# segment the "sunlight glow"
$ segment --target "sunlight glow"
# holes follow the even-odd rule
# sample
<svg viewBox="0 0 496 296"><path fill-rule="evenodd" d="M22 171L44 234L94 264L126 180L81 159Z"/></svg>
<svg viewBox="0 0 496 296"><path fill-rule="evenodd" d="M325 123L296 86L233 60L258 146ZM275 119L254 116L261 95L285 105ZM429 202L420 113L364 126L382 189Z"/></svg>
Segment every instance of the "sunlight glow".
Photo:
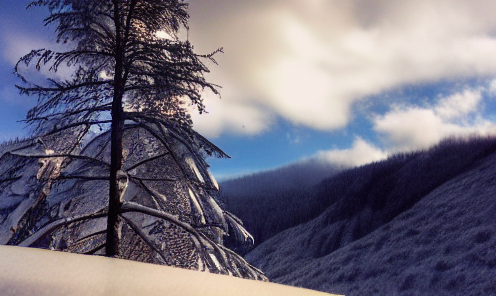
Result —
<svg viewBox="0 0 496 296"><path fill-rule="evenodd" d="M106 71L101 71L98 76L100 76L98 77L104 80L111 79L114 77L109 75L108 75Z"/></svg>
<svg viewBox="0 0 496 296"><path fill-rule="evenodd" d="M167 32L163 31L158 31L155 33L156 37L163 39L173 39L172 36L170 36Z"/></svg>

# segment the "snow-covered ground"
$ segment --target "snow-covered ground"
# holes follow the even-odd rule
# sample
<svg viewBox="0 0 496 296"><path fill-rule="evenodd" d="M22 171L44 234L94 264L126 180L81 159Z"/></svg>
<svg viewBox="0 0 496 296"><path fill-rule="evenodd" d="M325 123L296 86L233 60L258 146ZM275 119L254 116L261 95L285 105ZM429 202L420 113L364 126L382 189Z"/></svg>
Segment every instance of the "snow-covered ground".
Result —
<svg viewBox="0 0 496 296"><path fill-rule="evenodd" d="M44 296L79 296L110 296L114 295L123 296L132 295L161 296L176 295L185 296L192 295L213 296L232 295L241 296L246 295L317 296L330 294L276 284L202 272L112 258L74 254L69 253L11 246L0 246L0 296L29 296L33 295Z"/></svg>
<svg viewBox="0 0 496 296"><path fill-rule="evenodd" d="M443 184L422 198L412 207L371 233L328 254L320 254L311 251L323 246L308 245L316 235L332 237L333 232L338 232L344 222L340 221L329 224L326 212L314 220L282 232L265 242L248 254L246 258L249 262L262 269L272 281L280 283L350 295L496 295L496 155L494 152L464 173Z"/></svg>

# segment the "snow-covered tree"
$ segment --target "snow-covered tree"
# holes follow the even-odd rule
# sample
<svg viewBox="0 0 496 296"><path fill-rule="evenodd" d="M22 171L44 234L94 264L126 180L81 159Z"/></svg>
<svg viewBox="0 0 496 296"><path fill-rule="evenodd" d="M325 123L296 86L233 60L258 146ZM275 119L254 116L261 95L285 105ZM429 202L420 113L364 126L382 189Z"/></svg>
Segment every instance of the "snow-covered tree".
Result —
<svg viewBox="0 0 496 296"><path fill-rule="evenodd" d="M206 55L196 54L189 40L180 37L180 31L188 29L187 1L178 0L38 0L29 6L46 6L50 13L44 23L56 25L57 41L66 50L56 51L45 49L35 50L20 59L14 70L25 84L18 87L23 94L38 96L38 105L28 112L26 122L32 126L35 136L54 142L57 148L48 155L22 154L22 150L8 151L12 155L38 158L44 161L43 166L54 166L48 174L38 173L40 179L47 179L108 182L108 204L98 212L88 213L56 220L32 230L42 231L30 238L24 236L17 244L29 245L26 241L33 242L48 234L55 236L56 228L72 223L105 217L107 221L104 244L95 244L109 256L121 257L123 224L132 231L161 256L166 252L142 232L145 219L140 217L140 224L124 213L139 213L157 218L152 227L157 232L165 221L173 224L187 234L194 243L200 259L211 271L236 274L236 268L246 263L237 255L222 247L220 232L227 232L229 223L233 235L245 240L251 239L235 217L221 210L212 195L216 185L209 176L204 156L213 155L227 157L225 153L193 130L186 104L194 105L200 113L205 111L201 95L206 88L218 95L217 86L206 81L203 74L208 71L204 61L216 62L212 57L222 49ZM189 201L188 210L176 205L177 214L166 213L172 208L162 204L171 199L158 190L162 185L151 186L148 182L177 183L172 193L182 195L186 189ZM37 70L48 70L49 78L43 82L33 82L23 74L33 63ZM84 148L80 149L83 139L97 128L104 131ZM75 183L58 186L57 192L74 193ZM247 265L249 271L258 278L258 272ZM61 67L68 74L59 75ZM94 233L77 241L94 237ZM64 192L63 186L73 188ZM133 201L138 200L145 204L139 204Z"/></svg>

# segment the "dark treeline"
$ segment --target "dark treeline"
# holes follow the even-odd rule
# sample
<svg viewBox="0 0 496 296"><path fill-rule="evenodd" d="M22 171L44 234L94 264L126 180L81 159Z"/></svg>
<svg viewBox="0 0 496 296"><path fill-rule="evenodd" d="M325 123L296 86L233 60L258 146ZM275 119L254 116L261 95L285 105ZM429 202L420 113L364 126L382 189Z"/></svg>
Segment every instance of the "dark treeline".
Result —
<svg viewBox="0 0 496 296"><path fill-rule="evenodd" d="M331 224L338 221L347 220L346 233L352 232L345 240L357 240L411 207L424 196L448 180L468 170L479 160L496 151L496 137L473 137L467 140L450 138L427 150L393 155L386 160L342 171L314 186L310 182L299 184L293 180L287 182L284 187L281 178L289 180L295 176L300 175L302 171L296 166L280 175L265 173L223 183L223 198L232 212L243 220L246 228L254 235L256 246L283 230L287 229L315 218L326 211L327 223ZM333 243L333 247L321 249L321 256L333 251L346 241Z"/></svg>
<svg viewBox="0 0 496 296"><path fill-rule="evenodd" d="M259 244L279 232L300 223L305 222L312 218L309 214L311 211L308 207L312 204L308 202L313 195L313 188L325 178L335 174L342 169L335 166L312 159L272 170L246 176L237 179L225 181L220 184L221 192L221 198L229 210L242 219L243 223L250 226L249 232L255 236L255 244Z"/></svg>
<svg viewBox="0 0 496 296"><path fill-rule="evenodd" d="M313 186L319 183L324 179L333 175L337 172L343 170L340 167L314 159L306 160L275 169L256 173L238 178L221 182L224 194L239 194L252 195L261 191L270 191L274 192L301 187Z"/></svg>

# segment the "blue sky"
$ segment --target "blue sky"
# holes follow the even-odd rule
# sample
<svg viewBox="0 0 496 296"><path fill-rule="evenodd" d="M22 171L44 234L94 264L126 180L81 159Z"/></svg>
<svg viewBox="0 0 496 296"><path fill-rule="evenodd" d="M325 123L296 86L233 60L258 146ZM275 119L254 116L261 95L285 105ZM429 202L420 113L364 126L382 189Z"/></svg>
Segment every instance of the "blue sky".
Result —
<svg viewBox="0 0 496 296"><path fill-rule="evenodd" d="M310 158L342 165L358 165L384 158L392 153L427 148L449 135L496 134L496 20L493 15L496 5L495 0L407 0L401 1L365 0L263 0L245 1L221 0L192 0L189 7L191 16L189 36L198 53L208 53L222 46L225 53L217 57L219 65L210 65L209 80L222 86L221 99L206 92L204 97L209 114L199 115L193 112L195 128L233 157L227 160L210 160L212 172L220 179L277 167ZM35 99L19 96L13 84L20 82L11 74L17 59L32 50L53 44L53 33L41 24L46 12L40 8L24 9L29 1L13 0L0 0L0 141L25 136L26 132L18 122L35 103Z"/></svg>

